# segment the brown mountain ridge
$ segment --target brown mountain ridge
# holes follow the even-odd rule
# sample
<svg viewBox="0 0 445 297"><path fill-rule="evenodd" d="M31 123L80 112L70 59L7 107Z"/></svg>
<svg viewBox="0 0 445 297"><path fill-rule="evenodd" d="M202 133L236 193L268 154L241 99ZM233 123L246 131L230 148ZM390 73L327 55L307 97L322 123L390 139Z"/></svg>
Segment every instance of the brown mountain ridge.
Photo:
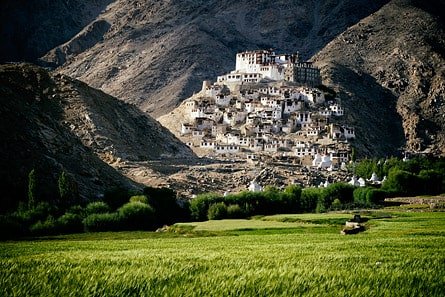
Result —
<svg viewBox="0 0 445 297"><path fill-rule="evenodd" d="M411 152L424 152L445 155L445 55L445 30L444 21L445 3L441 1L428 1L394 0L347 30L331 42L312 59L321 68L324 83L334 88L342 94L344 106L351 115L349 121L358 127L360 138L360 150L370 155L374 155L377 149L380 154L391 153L395 147L404 147Z"/></svg>

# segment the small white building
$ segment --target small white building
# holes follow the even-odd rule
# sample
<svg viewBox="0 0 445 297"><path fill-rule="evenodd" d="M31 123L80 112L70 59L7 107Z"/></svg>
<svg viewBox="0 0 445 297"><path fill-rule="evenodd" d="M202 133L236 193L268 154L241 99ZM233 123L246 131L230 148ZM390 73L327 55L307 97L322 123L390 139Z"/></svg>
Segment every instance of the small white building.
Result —
<svg viewBox="0 0 445 297"><path fill-rule="evenodd" d="M250 140L249 149L255 151L263 151L264 147L264 140L261 138L254 138Z"/></svg>
<svg viewBox="0 0 445 297"><path fill-rule="evenodd" d="M219 154L229 153L230 154L236 153L240 152L240 147L237 145L227 145L219 144L214 146L214 151Z"/></svg>
<svg viewBox="0 0 445 297"><path fill-rule="evenodd" d="M215 96L215 104L218 106L226 107L229 106L231 101L232 97L231 95L224 95L220 94Z"/></svg>
<svg viewBox="0 0 445 297"><path fill-rule="evenodd" d="M264 150L265 152L269 152L274 153L278 151L278 144L274 143L268 143L264 145Z"/></svg>
<svg viewBox="0 0 445 297"><path fill-rule="evenodd" d="M255 164L259 162L259 159L257 155L255 154L247 154L246 157L248 163L250 163Z"/></svg>
<svg viewBox="0 0 445 297"><path fill-rule="evenodd" d="M181 135L186 135L190 134L195 130L195 126L192 124L186 123L182 123L181 126Z"/></svg>
<svg viewBox="0 0 445 297"><path fill-rule="evenodd" d="M192 136L195 138L202 138L206 136L207 135L206 131L200 130L193 130L192 132Z"/></svg>
<svg viewBox="0 0 445 297"><path fill-rule="evenodd" d="M341 127L343 128L343 133L344 137L348 140L353 139L355 139L355 129L351 127L345 126Z"/></svg>
<svg viewBox="0 0 445 297"><path fill-rule="evenodd" d="M298 110L301 105L299 106L298 102L297 102L294 100L288 99L283 101L283 113L288 115Z"/></svg>
<svg viewBox="0 0 445 297"><path fill-rule="evenodd" d="M301 91L302 98L313 104L321 104L325 102L325 100L324 93L319 91L316 89L308 89L306 88Z"/></svg>
<svg viewBox="0 0 445 297"><path fill-rule="evenodd" d="M192 109L190 113L190 116L193 120L197 118L204 118L206 115L206 109L203 107L199 107Z"/></svg>
<svg viewBox="0 0 445 297"><path fill-rule="evenodd" d="M315 147L308 147L300 148L302 147L297 147L295 150L295 156L300 157L311 156L315 156L316 152L316 151Z"/></svg>
<svg viewBox="0 0 445 297"><path fill-rule="evenodd" d="M200 144L200 147L206 149L214 149L217 144L216 142L211 140L203 139Z"/></svg>
<svg viewBox="0 0 445 297"><path fill-rule="evenodd" d="M187 100L186 102L185 100L185 104L184 102L186 108L190 111L197 108L198 104L196 100Z"/></svg>
<svg viewBox="0 0 445 297"><path fill-rule="evenodd" d="M332 111L332 115L335 116L340 117L338 116L343 116L344 114L344 109L338 104L333 104L329 106L330 110Z"/></svg>
<svg viewBox="0 0 445 297"><path fill-rule="evenodd" d="M296 123L301 125L302 124L308 124L312 123L311 114L310 112L299 112L295 114Z"/></svg>

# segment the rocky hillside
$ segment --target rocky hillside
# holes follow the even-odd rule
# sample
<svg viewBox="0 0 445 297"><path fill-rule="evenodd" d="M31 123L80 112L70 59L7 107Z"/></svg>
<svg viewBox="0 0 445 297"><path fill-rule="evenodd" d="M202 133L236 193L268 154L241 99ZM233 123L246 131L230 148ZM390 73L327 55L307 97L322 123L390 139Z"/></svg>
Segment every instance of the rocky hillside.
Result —
<svg viewBox="0 0 445 297"><path fill-rule="evenodd" d="M349 121L358 126L359 143L361 151L372 155L376 153L384 155L394 153L394 149L404 146L405 138L407 150L430 152L445 155L445 30L445 3L441 1L394 0L375 13L350 28L331 42L312 59L322 70L323 82L339 90L344 100L344 105L352 115Z"/></svg>
<svg viewBox="0 0 445 297"><path fill-rule="evenodd" d="M238 51L259 48L275 48L279 51L293 52L297 50L306 58L311 56L348 27L380 8L387 0L370 1L362 0L329 0L317 1L309 0L287 1L283 0L211 1L194 0L176 1L116 0L81 32L69 41L48 53L43 59L49 65L61 65L59 72L79 79L114 96L135 104L145 111L157 116L167 113L195 91L199 90L203 79L212 79L234 67L234 54Z"/></svg>
<svg viewBox="0 0 445 297"><path fill-rule="evenodd" d="M45 197L53 197L57 191L57 177L63 170L73 175L79 186L79 190L83 198L94 197L115 186L139 186L122 175L108 164L120 164L129 161L152 160L171 157L189 158L194 156L188 148L177 140L174 136L159 124L137 108L89 87L85 84L62 75L51 75L43 69L26 64L0 65L0 128L2 165L0 169L0 177L2 190L1 201L2 207L7 207L26 197L27 185L27 176L31 169L36 169L45 184Z"/></svg>

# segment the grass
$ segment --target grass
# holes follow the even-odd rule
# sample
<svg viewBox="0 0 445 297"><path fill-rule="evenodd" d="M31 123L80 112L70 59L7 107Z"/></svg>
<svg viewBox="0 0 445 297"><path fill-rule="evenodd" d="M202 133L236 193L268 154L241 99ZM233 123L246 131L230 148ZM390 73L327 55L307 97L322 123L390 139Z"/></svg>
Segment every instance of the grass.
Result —
<svg viewBox="0 0 445 297"><path fill-rule="evenodd" d="M383 214L368 213L367 231L357 235L345 236L339 235L340 221L350 218L351 214L283 215L261 217L250 220L228 220L181 224L172 229L180 232L126 232L83 234L42 238L24 241L0 243L0 291L3 296L256 296L445 296L445 213L441 212L395 212Z"/></svg>

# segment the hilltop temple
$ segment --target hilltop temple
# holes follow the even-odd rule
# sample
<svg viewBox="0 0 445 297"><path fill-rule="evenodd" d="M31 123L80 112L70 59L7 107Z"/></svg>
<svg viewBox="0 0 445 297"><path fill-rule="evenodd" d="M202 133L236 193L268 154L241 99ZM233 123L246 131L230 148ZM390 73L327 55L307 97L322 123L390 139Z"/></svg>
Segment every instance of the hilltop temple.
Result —
<svg viewBox="0 0 445 297"><path fill-rule="evenodd" d="M258 83L264 81L286 81L298 83L308 86L316 86L321 84L320 70L313 66L312 62L302 62L298 53L294 54L287 54L277 55L273 50L256 50L243 52L236 55L236 68L229 73L218 77L217 82L221 84L225 84L230 88L241 83Z"/></svg>

